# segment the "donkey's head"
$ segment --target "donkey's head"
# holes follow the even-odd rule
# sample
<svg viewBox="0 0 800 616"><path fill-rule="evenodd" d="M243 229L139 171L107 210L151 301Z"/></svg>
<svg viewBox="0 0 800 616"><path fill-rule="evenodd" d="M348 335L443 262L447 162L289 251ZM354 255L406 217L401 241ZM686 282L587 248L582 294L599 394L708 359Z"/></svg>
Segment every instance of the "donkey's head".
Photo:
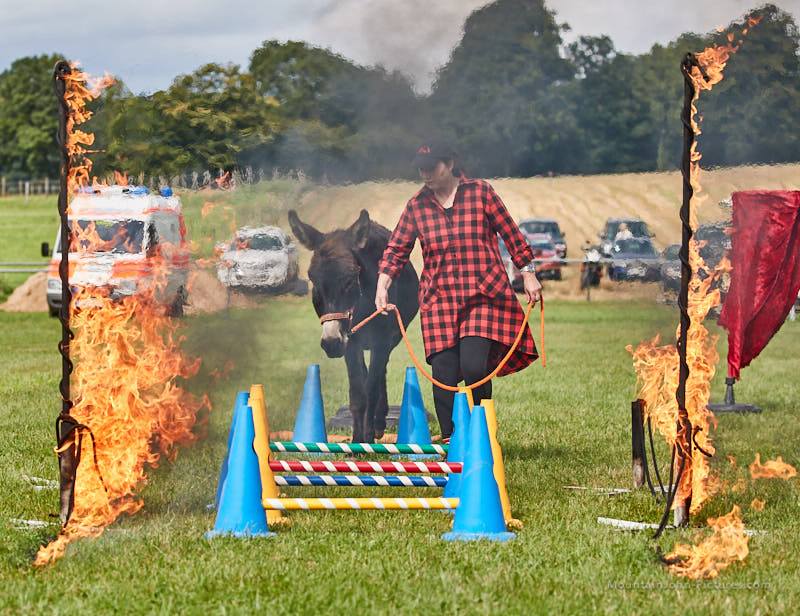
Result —
<svg viewBox="0 0 800 616"><path fill-rule="evenodd" d="M332 358L343 356L350 333L352 317L361 295L360 278L361 269L357 254L365 248L369 240L371 222L367 210L362 210L358 220L347 229L324 233L301 221L294 209L288 212L289 223L295 236L302 245L313 252L308 272L309 279L312 283L312 302L322 324L321 346L328 356Z"/></svg>

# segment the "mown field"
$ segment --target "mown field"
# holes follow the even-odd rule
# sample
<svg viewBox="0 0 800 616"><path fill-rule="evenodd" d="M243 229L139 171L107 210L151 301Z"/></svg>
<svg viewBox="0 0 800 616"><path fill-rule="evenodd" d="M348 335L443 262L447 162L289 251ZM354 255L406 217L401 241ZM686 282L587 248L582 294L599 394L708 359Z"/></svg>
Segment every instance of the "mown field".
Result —
<svg viewBox="0 0 800 616"><path fill-rule="evenodd" d="M189 385L198 391L208 388L214 407L205 438L153 472L141 493L146 505L138 515L118 521L99 539L73 543L64 559L41 571L30 568L33 554L57 529L16 530L12 518L47 520L57 509L56 490L34 491L22 475L57 478L52 429L58 406L57 323L43 315L0 314L0 536L0 613L110 613L312 613L360 609L376 613L636 613L797 613L800 539L797 480L748 482L742 492L718 495L693 522L700 527L707 516L725 513L740 503L748 527L767 532L750 540L751 555L713 581L693 583L671 576L660 563L647 534L614 531L595 522L598 515L656 522L662 509L645 491L611 497L567 490L562 486L627 487L630 481L629 405L635 391L630 359L624 347L660 332L668 337L674 331L675 311L649 304L552 302L549 307L547 369L538 366L496 382L496 395L513 513L526 525L515 541L507 545L445 543L438 538L449 529L449 517L440 513L303 513L292 515L292 527L273 538L244 541L231 539L204 540L203 534L213 525L212 503L235 392L255 381L265 384L273 429L290 429L307 364L321 362L326 410L330 414L347 399L343 363L324 359L318 344L318 325L307 298L275 300L259 308L186 319L187 351L203 357L203 374L233 358L237 365L227 380L210 387L201 377ZM780 455L797 466L800 429L796 376L800 326L789 322L746 375L737 392L741 399L760 403L766 411L760 416L721 416L714 438L719 452L712 465L732 485L759 451L763 458ZM394 354L389 371L390 401L399 402L407 356L402 348ZM675 540L690 540L697 531L670 532L658 545L667 550ZM756 496L768 503L761 513L749 507ZM725 456L736 456L741 470L732 469ZM420 346L418 327L411 326L415 345ZM426 404L432 410L430 391L423 386ZM292 494L321 494L304 487ZM722 394L719 377L713 391Z"/></svg>

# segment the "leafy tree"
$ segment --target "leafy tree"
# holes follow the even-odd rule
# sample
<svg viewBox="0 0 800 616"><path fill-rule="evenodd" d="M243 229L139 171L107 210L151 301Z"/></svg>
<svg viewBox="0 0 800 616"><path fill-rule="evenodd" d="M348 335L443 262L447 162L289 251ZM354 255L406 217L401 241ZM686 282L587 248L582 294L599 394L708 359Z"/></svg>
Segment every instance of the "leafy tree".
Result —
<svg viewBox="0 0 800 616"><path fill-rule="evenodd" d="M731 57L725 71L725 78L700 105L704 116L702 144L705 165L731 165L795 161L800 157L800 38L797 26L792 16L773 5L766 5L756 12L762 21L742 38L739 33L748 26L740 22L733 31L737 34L734 43L742 42L739 51ZM721 35L713 38L718 44Z"/></svg>
<svg viewBox="0 0 800 616"><path fill-rule="evenodd" d="M612 61L616 54L613 42L606 34L601 36L580 36L578 40L567 46L568 57L577 70L578 76L583 77L596 72L602 67Z"/></svg>
<svg viewBox="0 0 800 616"><path fill-rule="evenodd" d="M8 69L0 73L0 174L15 177L47 176L54 177L58 174L60 158L55 142L57 127L57 104L53 88L52 74L55 63L64 58L59 54L22 57L12 63Z"/></svg>
<svg viewBox="0 0 800 616"><path fill-rule="evenodd" d="M105 164L134 173L182 173L188 169L205 169L228 168L246 163L271 141L279 125L274 101L257 92L253 77L233 65L206 64L193 73L177 77L169 89L147 96L132 96L124 91L110 91L106 105L110 108L105 132L107 136Z"/></svg>
<svg viewBox="0 0 800 616"><path fill-rule="evenodd" d="M286 43L272 40L264 42L251 56L249 70L255 82L255 87L260 94L274 98L279 103L283 117L303 120L320 118L320 100L333 82L345 75L358 71L358 67L350 61L328 50L310 46L303 42L290 41Z"/></svg>
<svg viewBox="0 0 800 616"><path fill-rule="evenodd" d="M467 168L480 175L526 175L549 170L539 160L554 159L549 144L536 141L534 136L557 133L561 127L553 124L540 103L545 92L551 87L572 79L575 69L560 53L562 27L556 21L554 12L546 8L543 0L499 0L472 13L466 22L463 37L447 64L438 72L431 100L436 123L443 132L455 138L463 154Z"/></svg>

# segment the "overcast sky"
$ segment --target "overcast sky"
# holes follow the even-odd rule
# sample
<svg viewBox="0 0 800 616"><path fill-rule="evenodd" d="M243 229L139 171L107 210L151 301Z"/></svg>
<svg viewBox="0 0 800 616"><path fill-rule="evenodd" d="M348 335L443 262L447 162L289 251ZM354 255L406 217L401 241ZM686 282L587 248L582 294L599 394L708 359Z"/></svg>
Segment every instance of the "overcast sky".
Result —
<svg viewBox="0 0 800 616"><path fill-rule="evenodd" d="M481 0L135 0L125 9L108 1L0 0L0 71L5 70L14 59L28 55L58 52L81 62L90 73L109 72L122 78L135 93L166 88L177 74L190 72L206 62L231 62L246 66L251 52L267 39L301 40L333 50L362 64L380 63L410 74L421 92L429 87L434 70L446 61L470 12L490 2ZM548 6L556 11L559 22L568 22L572 28L568 40L582 34L609 34L620 51L639 53L648 50L655 42L666 43L684 31L705 32L728 23L762 1L749 0L547 0ZM800 0L777 0L776 4L799 19Z"/></svg>

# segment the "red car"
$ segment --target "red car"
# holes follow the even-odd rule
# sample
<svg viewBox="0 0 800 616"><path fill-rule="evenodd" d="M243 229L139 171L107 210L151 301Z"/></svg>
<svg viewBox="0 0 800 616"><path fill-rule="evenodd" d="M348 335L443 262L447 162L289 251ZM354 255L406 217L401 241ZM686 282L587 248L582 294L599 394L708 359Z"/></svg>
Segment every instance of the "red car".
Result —
<svg viewBox="0 0 800 616"><path fill-rule="evenodd" d="M549 236L545 234L526 234L536 260L535 270L540 280L544 279L561 280L562 276L561 269L562 263L555 246ZM523 287L522 275L512 261L504 243L500 239L500 254L513 289L517 291L522 291Z"/></svg>

